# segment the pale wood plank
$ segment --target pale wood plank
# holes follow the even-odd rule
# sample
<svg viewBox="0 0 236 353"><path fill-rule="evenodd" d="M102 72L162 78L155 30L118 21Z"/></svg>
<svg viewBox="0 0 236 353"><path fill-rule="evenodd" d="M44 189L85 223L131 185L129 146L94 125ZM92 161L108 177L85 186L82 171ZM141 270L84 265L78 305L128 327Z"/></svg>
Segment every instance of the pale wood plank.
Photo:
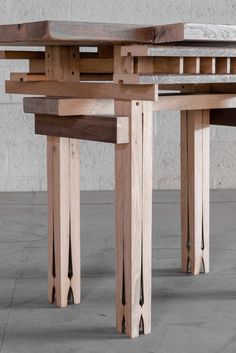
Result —
<svg viewBox="0 0 236 353"><path fill-rule="evenodd" d="M155 101L158 95L156 85L124 85L109 83L94 83L68 82L55 82L51 81L47 82L28 82L6 81L6 93L25 94L31 94L64 97L91 98L100 99L124 99L128 100L133 99L139 100L140 99Z"/></svg>
<svg viewBox="0 0 236 353"><path fill-rule="evenodd" d="M114 100L90 99L63 98L50 97L24 97L23 101L24 111L26 113L42 114L51 115L63 116L84 115L114 115Z"/></svg>
<svg viewBox="0 0 236 353"><path fill-rule="evenodd" d="M121 56L126 56L141 57L149 56L154 57L154 56L161 57L161 56L168 57L174 56L175 57L191 57L196 59L196 57L236 57L236 49L228 47L223 46L219 47L215 46L214 47L210 46L200 46L194 45L190 46L172 45L159 45L153 46L142 44L134 44L130 45L123 45L121 48Z"/></svg>
<svg viewBox="0 0 236 353"><path fill-rule="evenodd" d="M160 84L161 85L170 84L174 85L183 84L200 84L207 83L205 84L214 83L220 83L218 84L228 83L228 84L236 82L236 75L232 74L227 74L223 75L217 74L200 74L196 75L186 74L183 75L179 74L151 74L153 75L148 74L144 75L144 74L139 75L137 74L114 74L114 79L115 81L129 85L133 84L135 85L139 84L144 85L156 85Z"/></svg>
<svg viewBox="0 0 236 353"><path fill-rule="evenodd" d="M236 104L236 98L235 94L182 94L184 95L178 94L174 95L160 95L158 101L154 102L153 107L153 111L167 111L171 110L175 111L190 110L198 110L203 107L206 109L231 108L235 108Z"/></svg>
<svg viewBox="0 0 236 353"><path fill-rule="evenodd" d="M225 42L236 42L236 25L207 24L191 23L178 23L176 24L162 25L155 27L155 34L154 43L159 43L182 42Z"/></svg>

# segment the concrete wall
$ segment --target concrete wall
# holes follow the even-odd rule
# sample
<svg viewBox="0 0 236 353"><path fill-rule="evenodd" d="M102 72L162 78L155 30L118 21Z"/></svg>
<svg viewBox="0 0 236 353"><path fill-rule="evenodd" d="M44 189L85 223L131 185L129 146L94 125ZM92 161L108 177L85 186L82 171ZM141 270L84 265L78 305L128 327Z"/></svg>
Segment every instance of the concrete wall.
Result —
<svg viewBox="0 0 236 353"><path fill-rule="evenodd" d="M236 23L236 1L232 0L104 0L0 0L1 9L0 14L0 23L23 22L44 19L54 19L84 21L116 22L144 24L156 24L183 21L218 23ZM4 93L4 80L9 77L9 71L26 70L26 63L6 62L0 61L0 191L46 190L46 170L45 137L34 136L34 126L32 116L22 114L22 97L6 95ZM154 189L172 189L179 188L179 117L177 113L169 113L167 114L159 114L154 123ZM211 187L216 188L236 188L236 129L211 127ZM87 190L112 189L114 185L114 160L113 147L108 145L82 142L82 173L81 177L82 189Z"/></svg>

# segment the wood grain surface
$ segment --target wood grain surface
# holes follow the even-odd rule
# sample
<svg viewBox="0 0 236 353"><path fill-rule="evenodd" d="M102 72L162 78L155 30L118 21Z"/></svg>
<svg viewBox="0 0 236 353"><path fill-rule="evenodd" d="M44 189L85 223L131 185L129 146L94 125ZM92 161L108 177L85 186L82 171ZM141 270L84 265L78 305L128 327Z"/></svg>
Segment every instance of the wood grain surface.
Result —
<svg viewBox="0 0 236 353"><path fill-rule="evenodd" d="M35 115L35 130L36 134L55 136L86 140L120 144L121 143L129 143L129 118L122 116L76 116L64 117L45 115Z"/></svg>
<svg viewBox="0 0 236 353"><path fill-rule="evenodd" d="M26 46L37 45L45 46L49 45L67 45L88 44L111 43L115 44L136 43L152 44L178 42L205 42L228 43L236 41L236 25L230 25L203 24L191 23L182 23L163 25L150 25L152 26L126 24L108 23L95 23L81 22L59 21L45 21L33 22L29 23L2 25L0 27L0 45L22 45Z"/></svg>

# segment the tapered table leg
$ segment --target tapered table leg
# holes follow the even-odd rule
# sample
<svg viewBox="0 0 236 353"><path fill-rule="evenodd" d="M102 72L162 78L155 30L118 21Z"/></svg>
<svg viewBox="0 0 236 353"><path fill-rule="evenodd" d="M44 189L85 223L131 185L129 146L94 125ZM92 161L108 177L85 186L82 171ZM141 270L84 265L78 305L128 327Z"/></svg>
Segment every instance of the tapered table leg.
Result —
<svg viewBox="0 0 236 353"><path fill-rule="evenodd" d="M115 150L116 186L116 297L117 330L121 333L125 330L129 337L134 337L138 336L141 330L146 334L151 331L151 261L152 215L152 102L122 101L115 101L115 107L116 113L123 115L130 116L130 144L116 145Z"/></svg>
<svg viewBox="0 0 236 353"><path fill-rule="evenodd" d="M72 299L75 304L80 303L80 191L79 182L80 178L79 171L79 144L78 140L63 138L49 136L47 141L48 169L48 297L50 303L56 300L58 307L67 307L68 299Z"/></svg>
<svg viewBox="0 0 236 353"><path fill-rule="evenodd" d="M182 238L182 268L183 272L190 272L195 275L201 272L205 273L209 272L209 110L196 111L185 111L181 112L181 216Z"/></svg>

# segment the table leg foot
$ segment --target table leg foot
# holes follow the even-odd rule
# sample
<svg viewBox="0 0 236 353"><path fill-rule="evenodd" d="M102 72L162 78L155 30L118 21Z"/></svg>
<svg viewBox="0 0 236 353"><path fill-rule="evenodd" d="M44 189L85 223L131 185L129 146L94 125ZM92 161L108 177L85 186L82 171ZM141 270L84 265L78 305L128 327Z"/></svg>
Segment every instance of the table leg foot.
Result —
<svg viewBox="0 0 236 353"><path fill-rule="evenodd" d="M207 110L183 111L181 114L181 217L182 239L182 268L183 272L190 272L195 275L201 272L205 273L209 272L209 111Z"/></svg>

